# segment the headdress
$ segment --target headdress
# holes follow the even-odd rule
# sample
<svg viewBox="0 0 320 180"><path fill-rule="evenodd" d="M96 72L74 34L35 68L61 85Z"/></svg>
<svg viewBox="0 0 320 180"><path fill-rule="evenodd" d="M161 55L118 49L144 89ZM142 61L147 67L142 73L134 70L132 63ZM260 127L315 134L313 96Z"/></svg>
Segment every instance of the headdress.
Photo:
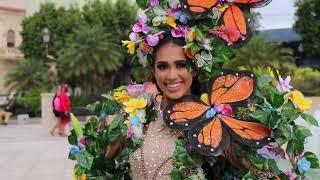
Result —
<svg viewBox="0 0 320 180"><path fill-rule="evenodd" d="M137 0L138 5L143 10L139 15L137 23L133 27L129 37L130 40L122 41L123 45L128 47L128 53L132 54L138 62L145 67L152 62L152 57L153 49L166 34L176 38L184 38L186 43L184 47L186 53L193 63L199 69L209 73L215 68L221 66L225 60L230 59L233 55L231 48L234 44L245 40L248 33L248 13L250 8L260 7L267 4L272 0L179 0Z"/></svg>

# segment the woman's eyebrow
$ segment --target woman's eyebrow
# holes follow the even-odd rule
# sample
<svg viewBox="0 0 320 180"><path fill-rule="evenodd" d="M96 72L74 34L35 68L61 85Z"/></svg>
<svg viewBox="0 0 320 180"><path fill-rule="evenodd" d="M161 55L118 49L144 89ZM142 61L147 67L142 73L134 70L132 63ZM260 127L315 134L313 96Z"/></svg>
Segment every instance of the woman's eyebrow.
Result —
<svg viewBox="0 0 320 180"><path fill-rule="evenodd" d="M159 62L158 60L156 64L168 64L168 62L163 60L159 60Z"/></svg>
<svg viewBox="0 0 320 180"><path fill-rule="evenodd" d="M175 63L185 63L187 61L184 59L180 60L175 61Z"/></svg>

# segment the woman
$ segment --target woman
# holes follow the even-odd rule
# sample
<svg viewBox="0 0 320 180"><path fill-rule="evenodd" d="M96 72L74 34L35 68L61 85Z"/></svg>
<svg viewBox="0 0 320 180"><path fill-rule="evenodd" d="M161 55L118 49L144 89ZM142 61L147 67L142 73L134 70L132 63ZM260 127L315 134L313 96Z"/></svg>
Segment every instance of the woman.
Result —
<svg viewBox="0 0 320 180"><path fill-rule="evenodd" d="M59 135L62 136L66 136L69 134L66 134L65 126L70 122L70 117L71 103L70 99L67 94L68 86L67 84L61 84L58 89L58 92L55 96L53 100L53 111L57 120L55 126L50 130L50 134L53 135L54 135L55 130L58 129Z"/></svg>

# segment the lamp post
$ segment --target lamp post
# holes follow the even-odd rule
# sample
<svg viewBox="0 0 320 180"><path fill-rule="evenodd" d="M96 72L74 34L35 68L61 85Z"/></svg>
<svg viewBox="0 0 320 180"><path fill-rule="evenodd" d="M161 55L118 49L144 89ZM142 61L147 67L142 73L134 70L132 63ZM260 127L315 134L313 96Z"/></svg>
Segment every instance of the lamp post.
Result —
<svg viewBox="0 0 320 180"><path fill-rule="evenodd" d="M48 70L51 83L53 86L52 92L53 91L54 93L58 84L58 75L56 65L56 58L53 56L49 54L49 50L50 36L50 32L48 28L46 27L42 29L43 41L44 45L45 43L46 48L45 52L47 60L48 60L49 68L49 70Z"/></svg>

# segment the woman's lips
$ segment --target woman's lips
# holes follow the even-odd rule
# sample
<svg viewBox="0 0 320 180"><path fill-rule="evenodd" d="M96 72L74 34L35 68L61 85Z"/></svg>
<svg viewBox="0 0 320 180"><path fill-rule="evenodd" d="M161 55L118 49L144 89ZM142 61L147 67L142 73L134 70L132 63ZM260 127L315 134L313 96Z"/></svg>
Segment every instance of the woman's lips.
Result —
<svg viewBox="0 0 320 180"><path fill-rule="evenodd" d="M166 88L167 86L167 89L171 92L176 92L177 91L182 87L183 83L182 82L178 82L176 83L167 83Z"/></svg>

